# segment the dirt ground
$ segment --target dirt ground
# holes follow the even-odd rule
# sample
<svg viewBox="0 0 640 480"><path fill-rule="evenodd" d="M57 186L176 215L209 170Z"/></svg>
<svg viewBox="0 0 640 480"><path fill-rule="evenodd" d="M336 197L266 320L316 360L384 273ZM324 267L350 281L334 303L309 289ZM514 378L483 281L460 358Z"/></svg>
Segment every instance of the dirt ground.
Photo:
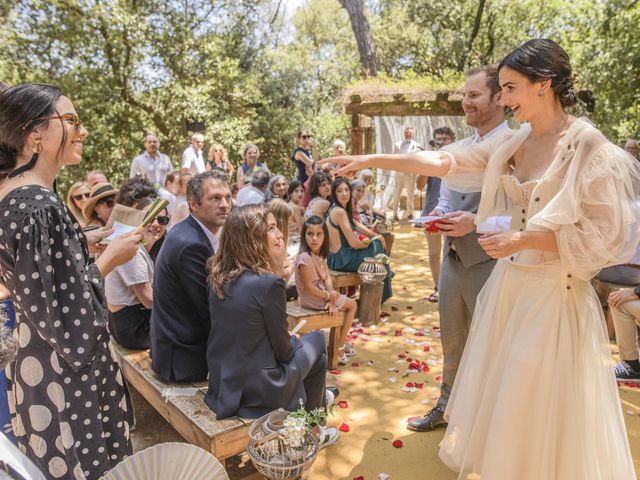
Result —
<svg viewBox="0 0 640 480"><path fill-rule="evenodd" d="M438 445L445 431L417 433L406 430L406 420L411 417L422 415L435 404L438 394L439 376L442 371L442 356L438 332L439 322L437 305L425 300L434 288L428 266L426 242L420 230L403 225L397 229L391 265L396 274L394 281L394 296L382 309L390 316L376 326L364 328L356 342L357 354L352 360L353 364L341 369L341 374L328 374L327 383L340 386L340 399L347 402L347 408L336 408L329 420L329 426L348 425L349 431L341 434L338 444L320 452L309 474L310 480L378 480L380 474L387 474L391 480L454 480L458 477L438 460ZM138 424L132 436L136 450L167 441L183 440L136 391L134 398ZM621 386L620 391L623 409L636 470L640 472L640 390ZM426 363L430 372L405 374L408 358ZM234 479L240 474L233 465L229 472ZM397 448L391 443L401 439L403 447ZM410 381L414 386L406 387Z"/></svg>

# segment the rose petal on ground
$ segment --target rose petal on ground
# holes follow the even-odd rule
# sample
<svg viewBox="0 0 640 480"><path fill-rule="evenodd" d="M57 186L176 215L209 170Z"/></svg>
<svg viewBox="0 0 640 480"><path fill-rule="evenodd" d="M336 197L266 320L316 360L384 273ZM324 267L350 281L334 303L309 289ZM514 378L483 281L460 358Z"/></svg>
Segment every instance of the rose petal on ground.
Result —
<svg viewBox="0 0 640 480"><path fill-rule="evenodd" d="M398 358L404 359L406 358L406 354L398 354Z"/></svg>
<svg viewBox="0 0 640 480"><path fill-rule="evenodd" d="M397 439L392 442L392 445L396 448L402 448L403 446L403 442L401 440Z"/></svg>
<svg viewBox="0 0 640 480"><path fill-rule="evenodd" d="M334 369L330 370L330 373L334 375L339 375L343 372L341 370L336 368L337 369Z"/></svg>
<svg viewBox="0 0 640 480"><path fill-rule="evenodd" d="M394 306L391 306L391 310L395 312L396 311L398 311L398 308Z"/></svg>
<svg viewBox="0 0 640 480"><path fill-rule="evenodd" d="M395 336L402 336L402 329L398 329L396 330L395 331Z"/></svg>
<svg viewBox="0 0 640 480"><path fill-rule="evenodd" d="M423 388L424 383L416 383L414 384L416 388L421 389Z"/></svg>
<svg viewBox="0 0 640 480"><path fill-rule="evenodd" d="M426 335L422 332L416 332L415 331L414 336L422 337Z"/></svg>
<svg viewBox="0 0 640 480"><path fill-rule="evenodd" d="M443 379L442 375L436 375L435 378L436 381L442 381L442 377Z"/></svg>
<svg viewBox="0 0 640 480"><path fill-rule="evenodd" d="M339 427L339 431L345 433L350 432L350 427L348 424L344 423L342 423Z"/></svg>
<svg viewBox="0 0 640 480"><path fill-rule="evenodd" d="M415 386L413 382L407 382L405 386L409 388L411 388Z"/></svg>
<svg viewBox="0 0 640 480"><path fill-rule="evenodd" d="M393 383L397 382L397 378L395 377L391 377L387 380L389 380L389 382Z"/></svg>
<svg viewBox="0 0 640 480"><path fill-rule="evenodd" d="M357 476L359 477L354 477L353 480L365 480L365 477L363 476Z"/></svg>
<svg viewBox="0 0 640 480"><path fill-rule="evenodd" d="M388 312L382 311L380 315L382 317L388 317L391 315Z"/></svg>
<svg viewBox="0 0 640 480"><path fill-rule="evenodd" d="M352 362L351 367L359 367L359 362Z"/></svg>
<svg viewBox="0 0 640 480"><path fill-rule="evenodd" d="M430 352L431 349L430 346L424 346L423 349L424 352Z"/></svg>
<svg viewBox="0 0 640 480"><path fill-rule="evenodd" d="M415 321L416 319L416 317L415 316L411 316L410 319L411 321Z"/></svg>
<svg viewBox="0 0 640 480"><path fill-rule="evenodd" d="M414 308L411 306L406 306L406 309L411 310Z"/></svg>
<svg viewBox="0 0 640 480"><path fill-rule="evenodd" d="M348 402L345 400L341 400L339 401L338 402L338 406L343 409L349 408L348 407Z"/></svg>

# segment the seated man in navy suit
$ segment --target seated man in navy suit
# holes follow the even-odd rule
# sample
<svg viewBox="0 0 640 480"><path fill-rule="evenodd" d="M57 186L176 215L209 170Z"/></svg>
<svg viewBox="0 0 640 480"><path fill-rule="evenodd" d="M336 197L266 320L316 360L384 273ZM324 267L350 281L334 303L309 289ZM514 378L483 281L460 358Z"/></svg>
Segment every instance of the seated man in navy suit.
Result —
<svg viewBox="0 0 640 480"><path fill-rule="evenodd" d="M205 380L208 374L206 354L210 323L207 292L207 260L217 251L221 229L231 208L231 191L228 177L223 173L214 170L196 175L189 180L187 187L187 200L191 215L171 229L166 238L156 261L153 287L155 294L153 300L150 335L152 368L157 375L166 381L185 382Z"/></svg>

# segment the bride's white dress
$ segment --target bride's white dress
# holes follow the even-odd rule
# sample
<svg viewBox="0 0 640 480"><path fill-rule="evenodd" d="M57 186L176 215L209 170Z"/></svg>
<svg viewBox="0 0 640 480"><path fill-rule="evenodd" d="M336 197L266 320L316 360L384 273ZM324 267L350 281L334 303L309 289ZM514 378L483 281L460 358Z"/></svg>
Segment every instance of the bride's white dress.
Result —
<svg viewBox="0 0 640 480"><path fill-rule="evenodd" d="M602 268L599 255L607 255L597 249L616 248L594 236L591 251L581 254L570 250L590 243L578 233L558 234L559 253L524 250L511 257L499 260L478 299L471 330L446 413L449 424L440 448L440 458L451 468L460 472L460 479L479 478L486 480L623 480L636 478L626 433L601 307L589 280L589 268ZM504 197L500 213L512 215L512 229L546 229L559 232L557 213L564 208L544 209L566 191L566 182L549 180L554 168L540 181L521 184L509 171L505 162L501 162L492 180L498 197ZM621 228L630 221L600 216L600 225L611 222L610 228ZM461 165L469 165L467 152L452 150ZM626 198L610 198L610 206L620 209ZM578 223L589 235L595 234L586 220ZM618 188L600 195L625 195ZM618 232L608 233L605 228L600 235L615 237ZM511 146L511 153L522 141L516 139ZM571 175L570 168L563 167L562 176ZM576 224L567 222L566 228L575 228ZM583 168L582 175L594 174ZM579 198L573 202L587 205ZM583 195L585 185L578 189Z"/></svg>

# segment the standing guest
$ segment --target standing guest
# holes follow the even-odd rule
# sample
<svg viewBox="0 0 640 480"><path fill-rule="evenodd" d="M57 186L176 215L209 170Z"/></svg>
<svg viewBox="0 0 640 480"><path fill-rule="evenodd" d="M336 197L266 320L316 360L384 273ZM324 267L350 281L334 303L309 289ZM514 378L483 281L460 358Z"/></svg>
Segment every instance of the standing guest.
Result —
<svg viewBox="0 0 640 480"><path fill-rule="evenodd" d="M303 221L304 209L301 205L301 201L304 194L304 187L302 183L295 179L289 183L288 192L289 204L292 210L292 214L291 221L289 225L289 243L296 243L299 239Z"/></svg>
<svg viewBox="0 0 640 480"><path fill-rule="evenodd" d="M189 173L180 173L178 181L178 187L176 197L171 214L171 222L169 228L169 230L189 216L189 206L187 200L187 193L188 183L193 176Z"/></svg>
<svg viewBox="0 0 640 480"><path fill-rule="evenodd" d="M384 194L385 200L383 207L392 213L390 217L398 221L399 215L400 199L403 189L406 189L407 197L407 219L413 219L414 201L414 194L416 182L416 175L392 171L389 178ZM413 139L414 135L414 131L412 127L406 127L404 130L404 139L394 144L393 149L393 153L411 153L419 151L423 148Z"/></svg>
<svg viewBox="0 0 640 480"><path fill-rule="evenodd" d="M206 165L206 170L209 171L215 168L221 170L231 179L233 175L234 169L232 164L228 159L227 152L225 148L220 144L215 143L210 147L208 154L208 161Z"/></svg>
<svg viewBox="0 0 640 480"><path fill-rule="evenodd" d="M452 188L483 192L475 221L489 232L477 240L489 256L499 259L481 293L475 309L473 323L446 412L448 427L440 447L440 458L464 478L468 476L495 479L631 479L636 478L611 359L602 310L590 280L601 268L627 262L634 254L640 238L640 212L637 203L638 165L627 153L607 140L587 119L572 117L564 110L577 102L572 82L572 70L567 53L551 39L529 40L506 56L498 67L501 92L500 104L511 109L521 129L503 131L487 141L471 145L453 144L440 151L397 156L378 155L358 157L343 171L365 167L394 168L425 175L444 176ZM496 227L495 216L511 216L512 229L506 230ZM350 161L343 157L326 160L333 163Z"/></svg>
<svg viewBox="0 0 640 480"><path fill-rule="evenodd" d="M146 245L140 244L135 256L127 262L117 267L108 274L105 279L105 294L108 303L110 332L115 340L124 347L131 349L148 349L151 309L153 298L153 290L152 286L154 267L149 252L157 240L155 224L157 224L158 217L143 230L142 237ZM148 211L154 201L150 198L145 196L128 206L141 210Z"/></svg>
<svg viewBox="0 0 640 480"><path fill-rule="evenodd" d="M304 184L312 173L314 161L317 161L317 151L315 142L313 139L313 135L308 130L304 129L298 132L297 139L297 145L292 155L291 160L295 164L297 171L296 179Z"/></svg>
<svg viewBox="0 0 640 480"><path fill-rule="evenodd" d="M179 183L180 173L172 171L167 174L165 178L164 186L158 189L158 197L165 199L169 202L167 208L169 214L170 216L173 212L180 187L180 181Z"/></svg>
<svg viewBox="0 0 640 480"><path fill-rule="evenodd" d="M329 232L330 250L328 256L328 265L332 270L348 272L357 272L358 268L366 257L374 257L380 253L385 253L384 239L377 239L365 244L358 236L358 232L370 238L377 235L362 225L354 222L352 217L351 188L347 178L339 177L333 184L331 188L331 205L327 219ZM392 296L391 280L392 274L388 264L386 264L387 275L384 281L382 299L383 303Z"/></svg>
<svg viewBox="0 0 640 480"><path fill-rule="evenodd" d="M68 208L82 228L87 224L87 220L83 214L83 208L90 196L90 188L87 183L83 181L73 183L68 191L66 204Z"/></svg>
<svg viewBox="0 0 640 480"><path fill-rule="evenodd" d="M89 185L90 189L91 188L98 183L109 183L107 176L100 170L92 170L87 173L85 182Z"/></svg>
<svg viewBox="0 0 640 480"><path fill-rule="evenodd" d="M140 235L123 236L112 241L94 263L89 263L89 252L109 231L93 232L87 237L72 218L63 202L53 191L54 182L62 166L80 164L86 132L71 102L58 88L41 84L20 84L0 92L0 204L5 214L0 219L0 282L8 288L15 305L17 322L15 334L19 345L15 359L8 366L9 403L12 411L14 432L20 448L48 478L96 479L132 452L129 430L131 415L129 395L117 362L109 347L106 304L103 292L103 278L116 267L132 258L141 239Z"/></svg>
<svg viewBox="0 0 640 480"><path fill-rule="evenodd" d="M191 214L169 231L155 264L153 291L171 293L153 296L150 338L151 344L152 368L159 377L167 381L184 382L200 381L206 379L208 374L206 357L207 339L210 328L210 322L207 298L206 262L218 250L220 231L228 215L231 205L231 195L228 177L219 171L214 170L192 177L187 186L187 198Z"/></svg>
<svg viewBox="0 0 640 480"><path fill-rule="evenodd" d="M173 166L168 156L159 151L160 144L156 135L150 133L145 136L144 143L145 152L137 156L133 159L130 171L130 178L141 176L147 178L157 189L166 184L165 180L168 173L173 171Z"/></svg>
<svg viewBox="0 0 640 480"><path fill-rule="evenodd" d="M640 159L639 154L639 144L638 140L633 139L629 139L626 143L624 149L633 157L637 160Z"/></svg>
<svg viewBox="0 0 640 480"><path fill-rule="evenodd" d="M97 226L101 227L105 226L115 205L119 191L113 187L110 183L103 183L101 182L94 185L91 189L90 196L83 207L83 215L87 221L85 227Z"/></svg>
<svg viewBox="0 0 640 480"><path fill-rule="evenodd" d="M337 139L333 141L334 156L342 156L346 154L346 145L344 141L340 139Z"/></svg>
<svg viewBox="0 0 640 480"><path fill-rule="evenodd" d="M242 154L243 162L237 172L237 181L239 190L248 187L251 183L251 179L254 173L260 170L264 170L268 171L268 168L266 164L258 161L260 154L259 148L253 144L249 144L245 146Z"/></svg>
<svg viewBox="0 0 640 480"><path fill-rule="evenodd" d="M346 340L355 316L357 304L354 300L334 290L327 262L327 257L330 250L328 229L324 220L317 216L312 216L306 220L303 226L301 238L300 252L295 263L295 281L299 297L298 301L302 307L320 310L328 309L331 315L336 315L339 311L343 312L343 323L339 331L338 343L339 347L339 362L343 365L347 365L347 356L352 356L356 354L354 344Z"/></svg>
<svg viewBox="0 0 640 480"><path fill-rule="evenodd" d="M278 408L292 411L297 409L301 399L307 411L325 406L325 380L327 363L325 339L323 332L311 332L300 339L289 334L286 310L285 283L280 276L279 265L286 247L273 216L260 205L248 205L232 210L222 232L220 250L212 260L210 280L209 309L211 313L211 334L208 341L207 358L209 369L209 389L204 400L220 419L236 416L247 418L257 418ZM320 427L320 442L322 447L335 443L338 437L337 429Z"/></svg>
<svg viewBox="0 0 640 480"><path fill-rule="evenodd" d="M442 249L442 233L437 233L429 232L425 230L425 236L427 240L428 250L428 259L434 285L434 292L427 298L429 302L436 303L439 301L438 285L440 276ZM445 211L441 208L437 209L440 196L441 186L441 178L433 176L429 177L420 175L417 180L417 186L419 190L425 189L425 196L423 209L421 213L425 216L434 213L437 215L444 215ZM434 142L437 149L447 146L455 141L455 133L448 127L440 127L434 130Z"/></svg>
<svg viewBox="0 0 640 480"><path fill-rule="evenodd" d="M205 163L203 155L204 139L204 135L200 133L194 133L190 139L191 145L184 150L181 159L181 173L190 173L192 176L205 171Z"/></svg>
<svg viewBox="0 0 640 480"><path fill-rule="evenodd" d="M287 193L288 185L286 178L282 175L273 175L270 179L265 197L265 203L268 203L272 200L276 198L288 201Z"/></svg>
<svg viewBox="0 0 640 480"><path fill-rule="evenodd" d="M264 170L257 170L252 176L250 186L247 187L240 190L237 196L236 202L236 206L241 206L249 204L260 204L264 203L270 179L270 175L268 171Z"/></svg>

